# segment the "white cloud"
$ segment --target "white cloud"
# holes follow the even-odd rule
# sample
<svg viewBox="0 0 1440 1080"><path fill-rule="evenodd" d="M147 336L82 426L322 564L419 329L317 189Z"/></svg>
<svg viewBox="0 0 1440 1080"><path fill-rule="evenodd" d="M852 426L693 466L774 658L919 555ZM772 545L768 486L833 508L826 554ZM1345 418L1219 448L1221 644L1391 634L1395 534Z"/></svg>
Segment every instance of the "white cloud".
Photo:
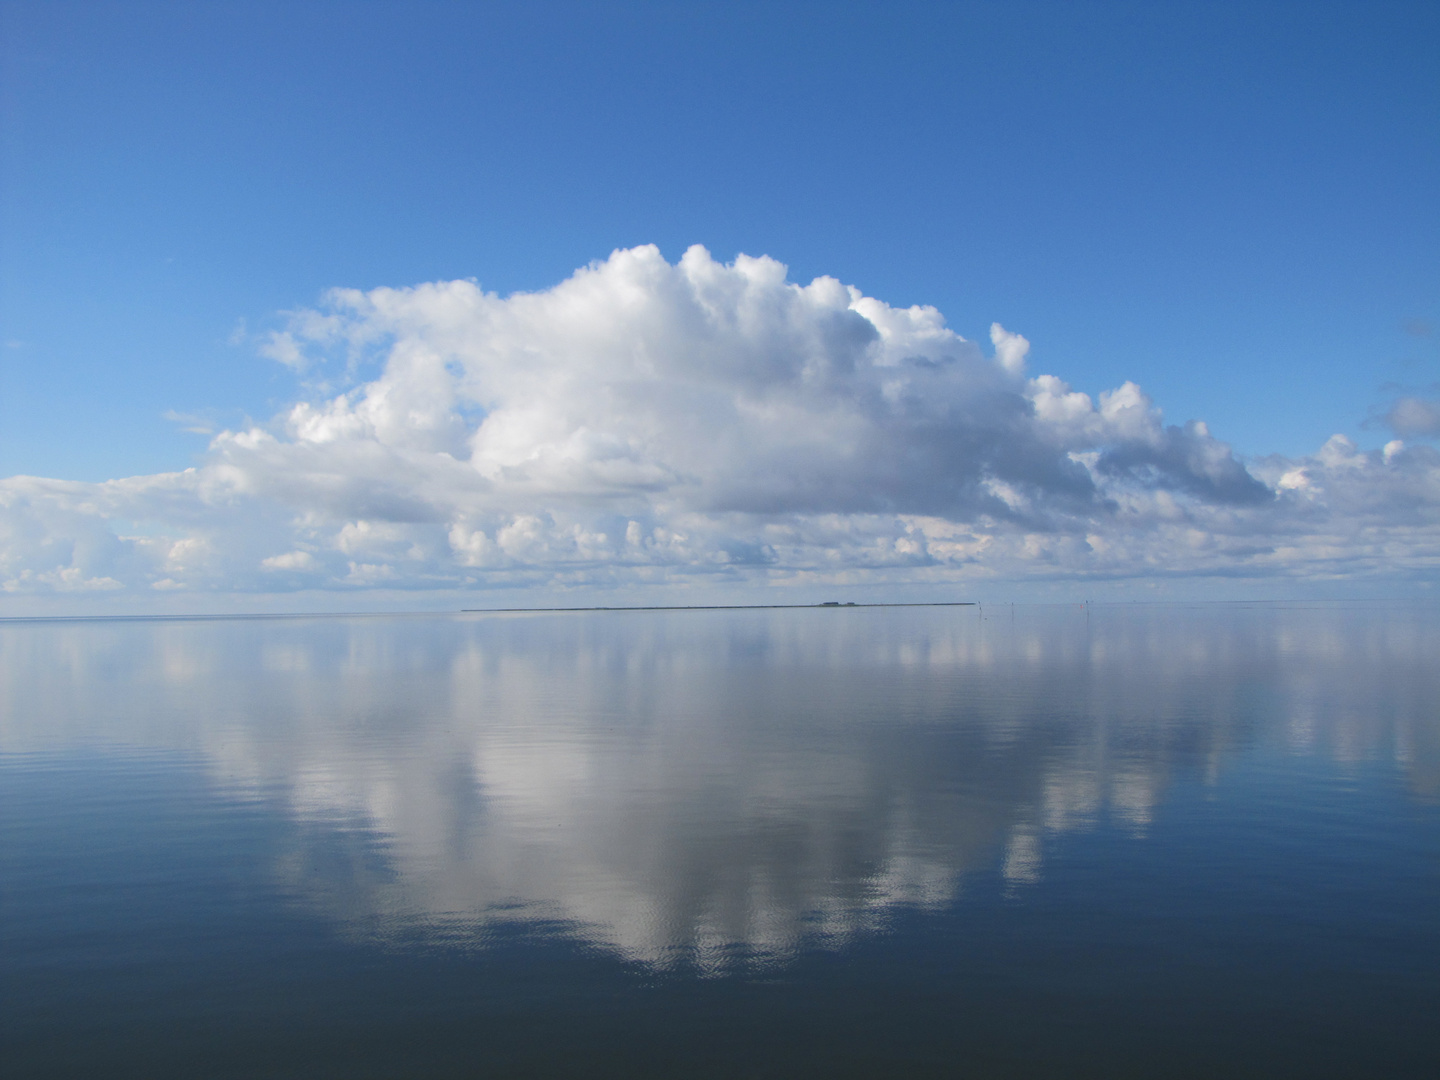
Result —
<svg viewBox="0 0 1440 1080"><path fill-rule="evenodd" d="M305 355L293 336L287 332L272 332L258 348L261 355L290 367L298 372L303 371L307 365Z"/></svg>
<svg viewBox="0 0 1440 1080"><path fill-rule="evenodd" d="M163 415L165 419L180 425L181 430L191 434L214 435L216 425L205 417L173 410L167 410Z"/></svg>
<svg viewBox="0 0 1440 1080"><path fill-rule="evenodd" d="M264 569L282 571L310 570L315 568L317 563L313 555L306 551L297 550L263 559L261 564Z"/></svg>
<svg viewBox="0 0 1440 1080"><path fill-rule="evenodd" d="M8 590L43 591L69 579L206 590L553 585L638 585L686 580L943 581L995 577L1234 575L1309 577L1432 573L1440 556L1440 454L1425 446L1364 453L1340 436L1310 457L1242 463L1199 422L1167 427L1157 406L1132 382L1093 398L1052 375L1026 376L1030 343L996 324L992 357L948 329L934 308L894 308L827 277L796 286L774 259L741 257L725 266L697 246L672 266L651 246L616 253L547 291L501 298L468 281L331 293L323 311L299 312L261 351L333 388L288 409L267 426L219 432L201 468L89 485L19 476L0 482L0 580ZM132 537L118 522L155 523Z"/></svg>

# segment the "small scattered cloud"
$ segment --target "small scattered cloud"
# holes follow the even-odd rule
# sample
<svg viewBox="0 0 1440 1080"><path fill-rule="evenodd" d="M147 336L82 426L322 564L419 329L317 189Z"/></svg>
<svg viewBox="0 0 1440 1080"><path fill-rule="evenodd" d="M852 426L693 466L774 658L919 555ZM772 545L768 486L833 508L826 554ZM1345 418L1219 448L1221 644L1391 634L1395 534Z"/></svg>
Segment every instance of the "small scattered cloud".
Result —
<svg viewBox="0 0 1440 1080"><path fill-rule="evenodd" d="M1414 337L1430 337L1434 331L1434 326L1429 320L1417 318L1405 320L1402 326L1405 333Z"/></svg>
<svg viewBox="0 0 1440 1080"><path fill-rule="evenodd" d="M1383 423L1398 435L1404 437L1440 437L1440 400L1409 396L1404 396L1397 399L1383 416Z"/></svg>
<svg viewBox="0 0 1440 1080"><path fill-rule="evenodd" d="M309 365L309 359L294 336L288 331L273 331L267 334L258 351L262 356L280 363L299 373L304 372Z"/></svg>
<svg viewBox="0 0 1440 1080"><path fill-rule="evenodd" d="M192 413L186 413L168 409L163 415L165 419L180 426L181 430L189 433L209 436L215 434L217 427L214 421L210 418Z"/></svg>
<svg viewBox="0 0 1440 1080"><path fill-rule="evenodd" d="M260 562L263 569L275 571L308 571L317 567L317 561L309 551L295 550L283 554L265 558Z"/></svg>

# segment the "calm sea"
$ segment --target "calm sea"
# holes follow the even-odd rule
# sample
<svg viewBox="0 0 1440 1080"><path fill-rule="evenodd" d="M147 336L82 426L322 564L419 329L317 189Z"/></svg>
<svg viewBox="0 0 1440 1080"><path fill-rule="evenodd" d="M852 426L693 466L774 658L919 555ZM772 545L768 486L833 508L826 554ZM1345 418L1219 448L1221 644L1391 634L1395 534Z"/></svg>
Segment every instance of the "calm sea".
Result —
<svg viewBox="0 0 1440 1080"><path fill-rule="evenodd" d="M1317 604L769 610L0 623L0 1073L20 1077L1241 1077L1430 1077L1440 1075L1440 606Z"/></svg>

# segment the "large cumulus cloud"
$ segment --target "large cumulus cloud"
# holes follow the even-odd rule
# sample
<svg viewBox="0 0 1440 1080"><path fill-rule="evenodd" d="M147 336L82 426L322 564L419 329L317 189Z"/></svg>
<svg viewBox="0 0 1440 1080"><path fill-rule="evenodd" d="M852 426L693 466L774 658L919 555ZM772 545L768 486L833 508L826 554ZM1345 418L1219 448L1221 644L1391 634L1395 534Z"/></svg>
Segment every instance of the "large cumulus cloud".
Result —
<svg viewBox="0 0 1440 1080"><path fill-rule="evenodd" d="M828 277L800 287L774 259L741 257L726 266L696 246L671 266L653 246L618 252L547 291L501 298L468 281L331 293L323 309L296 313L264 350L301 373L310 394L267 425L220 433L197 469L90 485L20 476L0 482L0 582L7 591L153 589L286 590L302 588L626 585L694 580L961 580L978 576L1351 575L1429 572L1440 553L1440 456L1428 447L1362 452L1341 436L1305 459L1241 462L1199 422L1167 427L1160 411L1133 382L1091 398L1054 376L1029 374L1026 339L995 325L988 351L952 332L934 308L895 308Z"/></svg>

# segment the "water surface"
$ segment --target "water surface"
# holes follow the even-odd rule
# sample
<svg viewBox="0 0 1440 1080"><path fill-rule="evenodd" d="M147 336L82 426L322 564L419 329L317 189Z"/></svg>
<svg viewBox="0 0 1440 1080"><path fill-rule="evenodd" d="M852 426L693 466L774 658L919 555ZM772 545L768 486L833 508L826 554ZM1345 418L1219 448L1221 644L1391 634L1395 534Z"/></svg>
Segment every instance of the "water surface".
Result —
<svg viewBox="0 0 1440 1080"><path fill-rule="evenodd" d="M0 624L0 1059L7 1076L1155 1076L1430 1076L1440 1065L1440 608L1422 605L1318 604L645 612L196 620L14 621Z"/></svg>

